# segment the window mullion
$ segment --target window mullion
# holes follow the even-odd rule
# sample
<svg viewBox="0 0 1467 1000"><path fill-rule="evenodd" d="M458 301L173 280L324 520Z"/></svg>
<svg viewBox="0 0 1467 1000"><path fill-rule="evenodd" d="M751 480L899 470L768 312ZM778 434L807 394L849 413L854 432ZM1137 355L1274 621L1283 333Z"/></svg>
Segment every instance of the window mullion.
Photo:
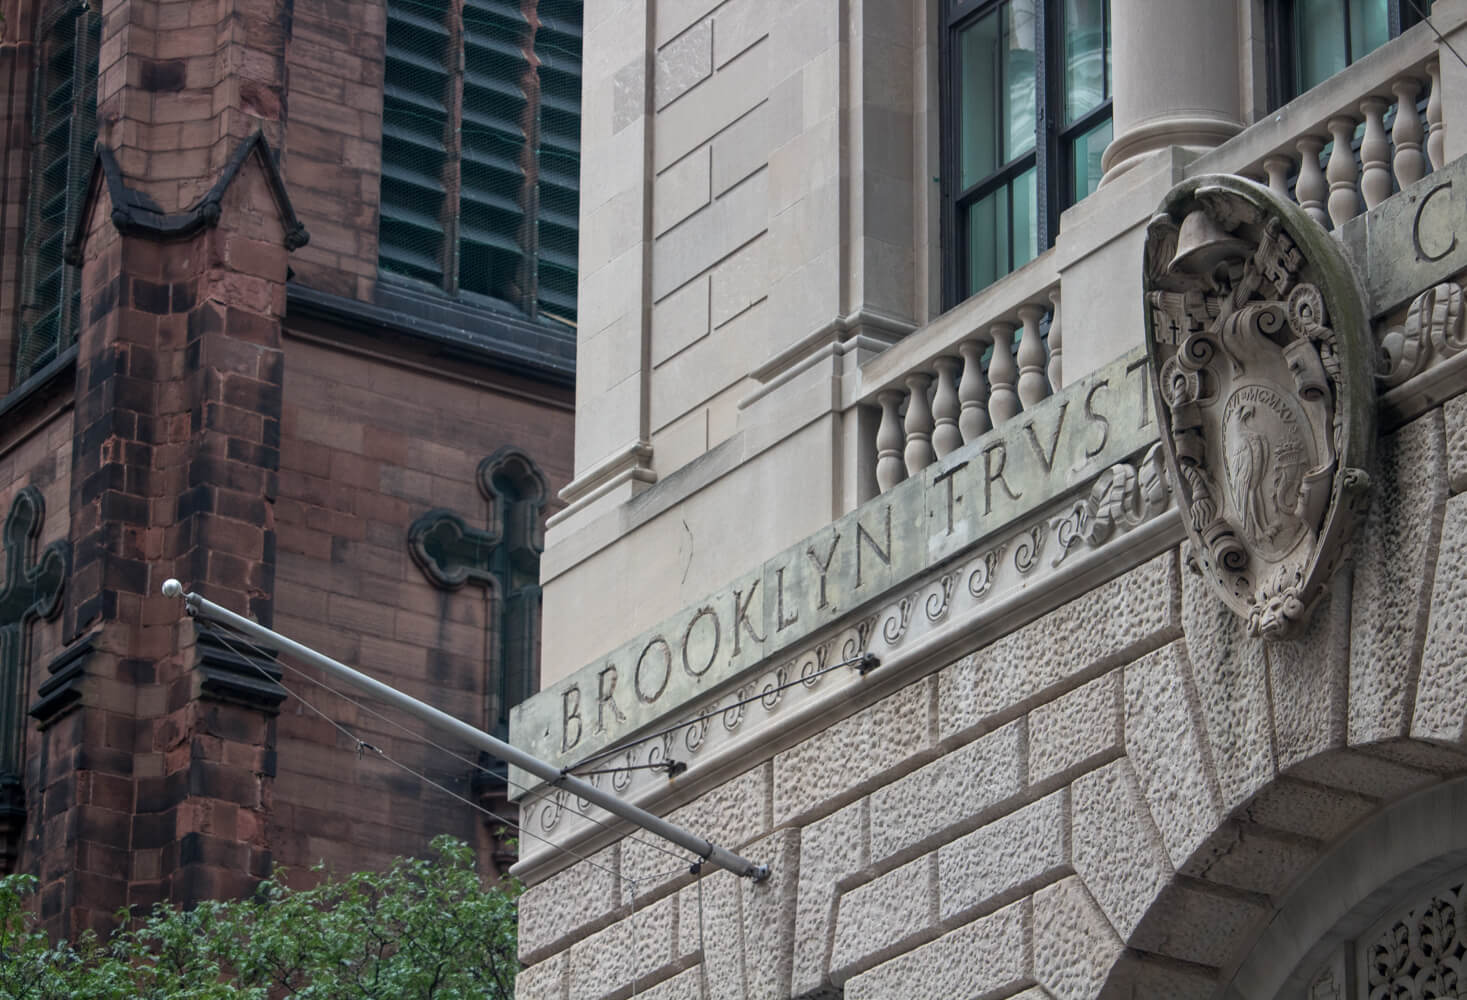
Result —
<svg viewBox="0 0 1467 1000"><path fill-rule="evenodd" d="M1052 244L1059 203L1057 181L1060 165L1057 160L1055 116L1061 113L1057 100L1061 75L1055 71L1052 62L1052 35L1051 24L1059 24L1059 19L1052 16L1052 6L1060 0L1040 0L1035 6L1035 55L1036 133L1035 178L1036 250L1041 253Z"/></svg>
<svg viewBox="0 0 1467 1000"><path fill-rule="evenodd" d="M449 10L450 56L453 63L447 103L446 151L443 182L445 191L443 262L444 290L452 296L459 292L459 275L462 188L462 169L465 54L462 0L455 0Z"/></svg>

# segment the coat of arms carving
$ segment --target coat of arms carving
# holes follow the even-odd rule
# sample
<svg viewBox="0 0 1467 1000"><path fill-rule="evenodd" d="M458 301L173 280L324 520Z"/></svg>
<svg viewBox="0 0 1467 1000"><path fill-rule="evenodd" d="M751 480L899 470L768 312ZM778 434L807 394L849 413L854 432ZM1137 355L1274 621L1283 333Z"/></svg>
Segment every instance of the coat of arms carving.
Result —
<svg viewBox="0 0 1467 1000"><path fill-rule="evenodd" d="M1345 554L1369 479L1367 474L1374 437L1374 350L1356 279L1332 238L1302 211L1256 183L1228 175L1207 175L1173 188L1148 226L1145 253L1146 331L1153 389L1162 422L1162 446L1199 567L1223 600L1247 620L1250 634L1284 639L1304 624Z"/></svg>

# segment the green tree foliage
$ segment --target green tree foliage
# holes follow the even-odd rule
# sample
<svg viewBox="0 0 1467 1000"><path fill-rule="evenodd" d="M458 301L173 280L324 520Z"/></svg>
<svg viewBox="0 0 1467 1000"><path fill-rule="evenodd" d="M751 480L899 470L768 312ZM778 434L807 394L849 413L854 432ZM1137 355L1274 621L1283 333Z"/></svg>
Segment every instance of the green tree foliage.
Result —
<svg viewBox="0 0 1467 1000"><path fill-rule="evenodd" d="M433 842L436 860L399 859L384 873L359 873L343 878L327 878L314 888L295 891L277 879L262 883L254 899L204 902L189 910L161 904L143 919L127 919L105 943L89 932L74 942L51 943L25 904L36 883L30 875L0 878L0 1000L451 1000L511 1000L516 970L516 887L483 889L468 846L443 836Z"/></svg>

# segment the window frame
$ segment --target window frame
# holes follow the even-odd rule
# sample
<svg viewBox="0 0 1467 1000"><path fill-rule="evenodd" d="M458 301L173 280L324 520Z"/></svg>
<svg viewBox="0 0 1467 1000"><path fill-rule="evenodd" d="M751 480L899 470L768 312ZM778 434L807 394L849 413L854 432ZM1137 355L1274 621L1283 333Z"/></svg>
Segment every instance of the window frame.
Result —
<svg viewBox="0 0 1467 1000"><path fill-rule="evenodd" d="M995 191L1003 189L1032 166L1035 172L1035 235L1036 257L1052 247L1059 230L1059 215L1079 200L1069 188L1074 168L1073 140L1114 115L1110 80L1107 72L1104 100L1069 124L1064 124L1063 0L1035 0L1035 142L1032 149L1006 162L985 177L961 190L961 114L957 96L960 69L959 33L985 15L1010 0L941 0L939 45L940 217L940 244L949 251L942 254L941 302L945 311L983 290L967 287L971 245L965 217L969 207ZM1111 24L1110 0L1103 3L1103 37L1109 37ZM1013 200L1010 195L1010 224Z"/></svg>
<svg viewBox="0 0 1467 1000"><path fill-rule="evenodd" d="M1295 10L1296 0L1268 0L1266 11L1266 43L1268 111L1274 111L1306 92L1295 88L1297 40ZM1413 0L1386 0L1388 38L1394 39L1423 20L1417 11ZM1349 0L1337 0L1344 8L1345 42L1349 46L1350 30ZM1351 54L1347 51L1346 67L1369 53Z"/></svg>
<svg viewBox="0 0 1467 1000"><path fill-rule="evenodd" d="M544 123L546 101L553 100L542 93L541 73L548 71L540 49L542 29L557 33L563 17L551 0L544 0L556 25L547 27L535 11L520 8L519 14L526 19L524 36L513 41L523 55L523 73L513 84L525 98L519 126L523 141L515 157L523 179L515 197L518 208L514 239L519 249L510 296L463 287L465 169L469 156L463 134L465 89L469 72L464 0L450 0L441 14L446 35L445 65L446 91L441 97L445 126L441 141L444 163L438 182L444 191L438 216L439 236L434 259L440 280L384 267L383 240L386 169L379 172L377 280L438 295L481 308L516 311L535 321L543 316L551 322L574 324L575 316L565 317L548 308L543 292L542 189L546 182L547 143L554 144ZM415 6L413 0L406 0L405 6Z"/></svg>

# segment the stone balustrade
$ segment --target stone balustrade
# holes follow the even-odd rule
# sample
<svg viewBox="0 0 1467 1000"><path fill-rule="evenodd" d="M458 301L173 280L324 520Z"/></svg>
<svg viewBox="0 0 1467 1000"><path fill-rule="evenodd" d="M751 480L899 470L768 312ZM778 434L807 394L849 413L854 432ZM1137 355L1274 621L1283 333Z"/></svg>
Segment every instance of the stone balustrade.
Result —
<svg viewBox="0 0 1467 1000"><path fill-rule="evenodd" d="M1441 70L1437 38L1424 23L1382 47L1198 160L1187 173L1226 171L1252 178L1299 205L1322 226L1333 230L1445 164L1446 152Z"/></svg>
<svg viewBox="0 0 1467 1000"><path fill-rule="evenodd" d="M1026 288L1023 302L999 311L993 320L979 321L980 312L963 309L965 324L971 332L953 341L951 337L935 337L934 354L900 374L866 388L861 402L879 404L881 415L875 438L876 476L879 488L884 492L934 462L1041 402L1062 386L1062 332L1058 281L1037 294Z"/></svg>

